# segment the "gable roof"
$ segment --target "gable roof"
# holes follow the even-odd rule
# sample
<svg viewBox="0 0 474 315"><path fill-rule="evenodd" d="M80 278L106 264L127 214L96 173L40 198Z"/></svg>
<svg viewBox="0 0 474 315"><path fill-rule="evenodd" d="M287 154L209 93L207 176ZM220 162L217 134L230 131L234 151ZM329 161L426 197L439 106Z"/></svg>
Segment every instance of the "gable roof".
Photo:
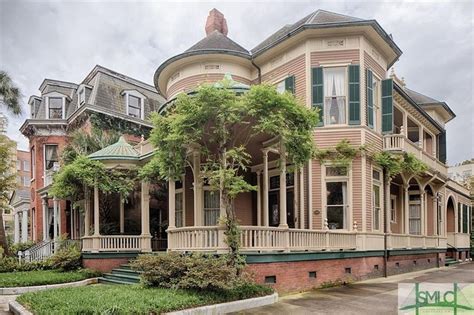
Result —
<svg viewBox="0 0 474 315"><path fill-rule="evenodd" d="M260 54L286 39L286 38L296 34L306 29L324 28L350 26L372 26L375 30L387 43L396 53L399 57L402 53L399 47L396 45L391 36L386 33L376 20L366 20L359 18L345 15L324 10L317 10L293 24L287 25L283 27L270 36L251 50L252 55L255 56Z"/></svg>
<svg viewBox="0 0 474 315"><path fill-rule="evenodd" d="M214 30L208 35L185 51L185 53L188 52L198 51L205 50L216 50L229 51L233 51L249 55L249 51L244 48L228 37L217 30Z"/></svg>
<svg viewBox="0 0 474 315"><path fill-rule="evenodd" d="M445 121L448 122L451 120L456 117L456 115L448 105L446 102L440 101L428 96L418 92L405 87L404 88L405 90L408 95L419 105L423 108L433 107L441 107L445 112L445 116L446 114L449 118Z"/></svg>

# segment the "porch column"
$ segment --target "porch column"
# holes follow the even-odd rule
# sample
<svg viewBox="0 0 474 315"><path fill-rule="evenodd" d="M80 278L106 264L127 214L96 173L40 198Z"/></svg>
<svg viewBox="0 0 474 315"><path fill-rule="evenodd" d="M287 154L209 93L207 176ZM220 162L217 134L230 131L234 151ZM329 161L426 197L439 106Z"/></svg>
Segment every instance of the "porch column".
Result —
<svg viewBox="0 0 474 315"><path fill-rule="evenodd" d="M264 226L269 226L269 211L268 206L269 208L268 192L269 188L268 163L268 150L263 150L263 222Z"/></svg>
<svg viewBox="0 0 474 315"><path fill-rule="evenodd" d="M149 192L149 182L143 180L141 183L141 236L142 240L141 247L142 251L147 252L151 252L151 240L150 230L149 207L149 203L150 199Z"/></svg>
<svg viewBox="0 0 474 315"><path fill-rule="evenodd" d="M17 211L15 211L14 216L14 244L16 244L20 242L20 225L19 212Z"/></svg>
<svg viewBox="0 0 474 315"><path fill-rule="evenodd" d="M304 219L304 170L302 166L298 171L299 179L298 191L299 195L299 201L300 219L300 228L303 229L305 228Z"/></svg>
<svg viewBox="0 0 474 315"><path fill-rule="evenodd" d="M85 196L84 213L84 226L85 224L84 231L84 235L85 237L89 236L90 224L90 197L89 192L91 191L87 188L85 188L85 193L84 191Z"/></svg>
<svg viewBox="0 0 474 315"><path fill-rule="evenodd" d="M176 198L175 181L171 179L169 179L168 189L169 191L168 201L169 203L169 222L168 229L174 229L176 226L175 212L176 208Z"/></svg>
<svg viewBox="0 0 474 315"><path fill-rule="evenodd" d="M409 185L405 185L403 186L404 196L404 232L405 234L409 234L410 233L409 228L409 195L408 188L409 190Z"/></svg>
<svg viewBox="0 0 474 315"><path fill-rule="evenodd" d="M49 239L48 230L48 205L47 198L42 198L43 214L43 240L45 241Z"/></svg>
<svg viewBox="0 0 474 315"><path fill-rule="evenodd" d="M120 230L120 234L124 234L124 200L122 195L120 195L119 204L119 212Z"/></svg>
<svg viewBox="0 0 474 315"><path fill-rule="evenodd" d="M28 208L24 208L22 212L22 218L21 237L21 242L23 242L23 243L28 241Z"/></svg>
<svg viewBox="0 0 474 315"><path fill-rule="evenodd" d="M57 214L58 220L57 218L58 223L57 227L58 231L58 233L57 231L59 238L62 234L62 216L61 211L62 211L61 207L61 203L57 200Z"/></svg>
<svg viewBox="0 0 474 315"><path fill-rule="evenodd" d="M93 251L98 252L100 248L100 226L99 222L100 218L99 203L99 190L97 185L95 185L94 188L94 232L93 236L94 236L93 240L92 249Z"/></svg>
<svg viewBox="0 0 474 315"><path fill-rule="evenodd" d="M193 155L194 182L193 184L194 188L194 226L199 226L203 225L201 206L202 206L202 194L201 187L202 189L200 178L200 153L194 150Z"/></svg>
<svg viewBox="0 0 474 315"><path fill-rule="evenodd" d="M70 238L72 239L76 239L75 222L74 224L75 216L75 211L77 211L73 208L72 207L70 214L70 223L71 229Z"/></svg>
<svg viewBox="0 0 474 315"><path fill-rule="evenodd" d="M453 207L454 207L454 222L455 227L454 231L455 233L459 233L459 228L458 230L459 224L458 208L458 204L455 200L453 203L454 203Z"/></svg>
<svg viewBox="0 0 474 315"><path fill-rule="evenodd" d="M384 192L385 198L385 219L386 229L386 233L390 234L391 232L391 206L390 193L391 179L388 179L385 186L385 194Z"/></svg>
<svg viewBox="0 0 474 315"><path fill-rule="evenodd" d="M58 238L58 200L55 198L53 198L53 236L54 240L57 240Z"/></svg>
<svg viewBox="0 0 474 315"><path fill-rule="evenodd" d="M257 171L256 174L257 172L257 225L260 226L262 225L262 218L261 195L262 191L261 186L261 171Z"/></svg>
<svg viewBox="0 0 474 315"><path fill-rule="evenodd" d="M279 227L287 228L288 227L287 220L287 202L286 179L286 153L283 145L281 145L280 154L280 188L279 190L280 200L279 204L280 208L280 222Z"/></svg>
<svg viewBox="0 0 474 315"><path fill-rule="evenodd" d="M427 210L426 201L426 194L424 191L420 193L421 209L421 235L427 236L427 222L426 208Z"/></svg>

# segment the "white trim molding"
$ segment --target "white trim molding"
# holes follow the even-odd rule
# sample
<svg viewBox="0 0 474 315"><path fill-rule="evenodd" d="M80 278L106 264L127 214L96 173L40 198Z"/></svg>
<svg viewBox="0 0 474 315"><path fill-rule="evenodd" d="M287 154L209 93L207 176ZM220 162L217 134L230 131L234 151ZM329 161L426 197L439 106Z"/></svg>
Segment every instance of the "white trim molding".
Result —
<svg viewBox="0 0 474 315"><path fill-rule="evenodd" d="M143 120L145 116L144 111L144 101L147 97L145 95L136 90L124 90L120 93L125 97L125 107L126 113L128 116L132 116L129 112L129 96L133 96L139 98L140 100L140 108L141 106L140 113L140 117L136 117Z"/></svg>

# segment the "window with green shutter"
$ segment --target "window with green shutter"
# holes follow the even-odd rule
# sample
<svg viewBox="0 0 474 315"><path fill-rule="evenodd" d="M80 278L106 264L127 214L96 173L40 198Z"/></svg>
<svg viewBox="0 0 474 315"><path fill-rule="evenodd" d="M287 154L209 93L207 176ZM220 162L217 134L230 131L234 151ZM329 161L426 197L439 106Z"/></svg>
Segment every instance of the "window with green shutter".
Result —
<svg viewBox="0 0 474 315"><path fill-rule="evenodd" d="M457 221L458 227L458 232L461 233L462 231L462 204L460 203L458 203L458 207L457 211L458 215Z"/></svg>
<svg viewBox="0 0 474 315"><path fill-rule="evenodd" d="M464 204L463 205L463 211L462 224L462 233L468 233L468 206Z"/></svg>
<svg viewBox="0 0 474 315"><path fill-rule="evenodd" d="M393 133L393 94L392 96L393 90L393 79L382 80L382 133Z"/></svg>
<svg viewBox="0 0 474 315"><path fill-rule="evenodd" d="M323 102L324 98L323 91L323 68L321 67L315 67L317 68L312 68L312 106L319 109L319 121L320 119L318 126L322 126L324 124L323 121L324 112L323 107Z"/></svg>
<svg viewBox="0 0 474 315"><path fill-rule="evenodd" d="M371 128L375 127L374 126L374 113L373 92L373 74L371 70L367 69L366 72L366 89L367 111L367 125Z"/></svg>
<svg viewBox="0 0 474 315"><path fill-rule="evenodd" d="M285 83L285 90L288 91L293 94L295 93L295 75L287 77L284 81Z"/></svg>
<svg viewBox="0 0 474 315"><path fill-rule="evenodd" d="M349 125L360 125L360 69L359 65L349 65Z"/></svg>

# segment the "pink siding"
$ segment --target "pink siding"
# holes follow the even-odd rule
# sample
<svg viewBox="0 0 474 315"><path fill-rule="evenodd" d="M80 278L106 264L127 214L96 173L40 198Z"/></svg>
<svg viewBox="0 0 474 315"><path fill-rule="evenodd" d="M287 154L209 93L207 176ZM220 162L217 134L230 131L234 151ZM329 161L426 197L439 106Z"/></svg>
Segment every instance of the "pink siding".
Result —
<svg viewBox="0 0 474 315"><path fill-rule="evenodd" d="M333 51L311 52L310 56L311 60L311 67L319 66L321 62L330 61L345 61L349 60L355 64L359 63L360 59L359 53L359 49L352 49L348 50L337 50Z"/></svg>
<svg viewBox="0 0 474 315"><path fill-rule="evenodd" d="M168 89L166 94L169 96L174 94L179 91L183 91L187 92L191 91L198 86L205 83L213 83L222 80L225 74L213 73L207 73L205 74L200 74L187 77L180 80L172 84ZM232 75L233 80L245 84L250 85L251 81L245 78L236 75Z"/></svg>
<svg viewBox="0 0 474 315"><path fill-rule="evenodd" d="M362 157L357 157L359 158L354 159L352 163L352 203L353 221L357 222L358 229L360 230L362 226L362 196L363 192L362 187ZM354 222L350 222L350 224L354 224Z"/></svg>
<svg viewBox="0 0 474 315"><path fill-rule="evenodd" d="M385 78L385 74L386 72L384 68L376 61L366 52L364 50L364 63L365 67L370 69L378 76L383 79Z"/></svg>

